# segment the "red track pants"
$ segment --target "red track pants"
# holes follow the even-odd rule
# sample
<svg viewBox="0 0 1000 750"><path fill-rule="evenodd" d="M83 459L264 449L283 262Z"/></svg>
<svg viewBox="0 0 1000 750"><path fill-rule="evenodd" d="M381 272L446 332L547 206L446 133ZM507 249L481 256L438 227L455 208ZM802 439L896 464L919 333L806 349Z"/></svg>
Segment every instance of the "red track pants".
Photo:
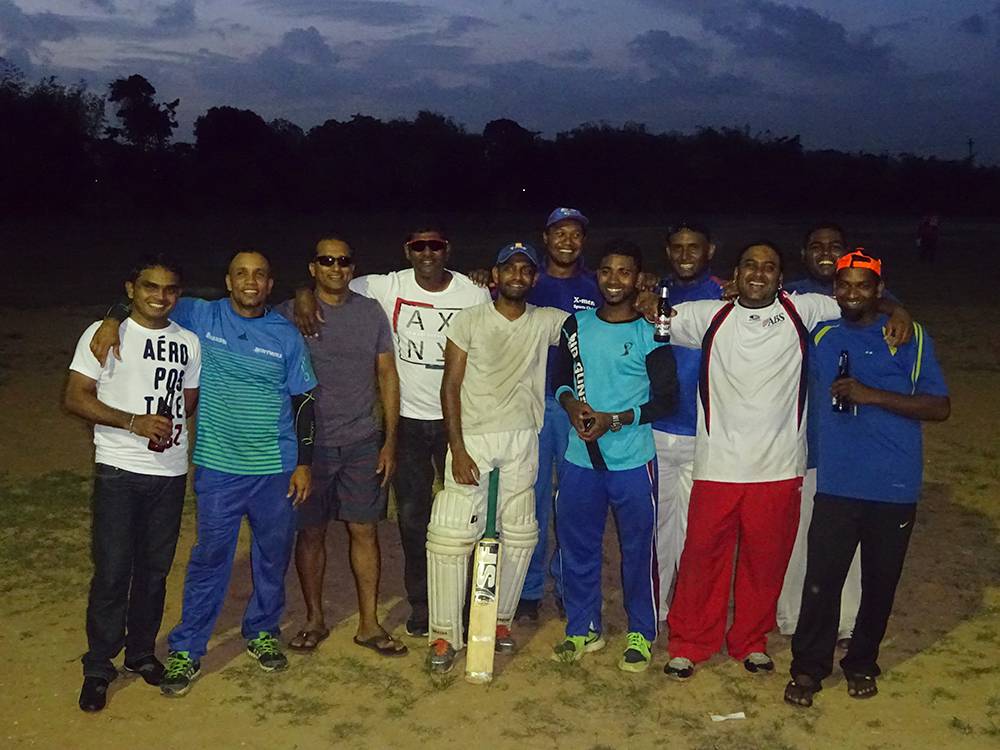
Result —
<svg viewBox="0 0 1000 750"><path fill-rule="evenodd" d="M735 610L733 623L726 637L727 651L734 659L742 660L752 652L766 652L768 632L775 627L776 605L797 531L802 478L781 481L752 483L730 483L696 480L691 493L687 536L680 562L675 592L668 616L670 656L702 662L720 650L725 632L734 551L739 543L735 577Z"/></svg>

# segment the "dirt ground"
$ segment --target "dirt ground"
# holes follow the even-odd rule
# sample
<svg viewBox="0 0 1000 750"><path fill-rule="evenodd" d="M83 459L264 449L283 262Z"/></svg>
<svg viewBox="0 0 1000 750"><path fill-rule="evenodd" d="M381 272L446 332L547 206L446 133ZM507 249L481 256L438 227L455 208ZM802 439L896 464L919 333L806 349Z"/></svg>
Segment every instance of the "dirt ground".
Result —
<svg viewBox="0 0 1000 750"><path fill-rule="evenodd" d="M955 222L950 226L951 258L932 270L904 264L910 225L864 226L863 232L887 236L887 268L898 258L893 288L934 337L952 394L951 421L925 428L925 491L883 653L879 697L869 701L851 700L840 677L829 679L811 711L794 710L780 699L790 656L788 639L774 633L770 647L780 674L762 678L748 676L740 665L719 654L684 685L664 678L665 636L657 642L653 667L641 675L626 675L615 668L624 636L613 526L606 543L605 589L609 647L573 666L554 664L548 657L563 628L547 598L539 626L515 628L520 650L514 657L499 657L496 680L488 687L469 686L458 675L434 679L422 669L425 645L402 635L412 652L402 659L384 659L351 643L357 618L342 531L331 534L326 593L331 636L314 655L291 654L288 671L265 675L244 653L238 623L250 588L246 538L241 545L228 599L195 688L183 699L169 700L138 680L121 677L113 684L107 710L88 716L77 708L88 576L88 501L92 454L87 428L61 412L57 400L77 336L102 308L81 303L67 282L50 300L61 306L0 309L0 591L3 603L0 609L0 746L15 748L262 748L511 747L733 749L830 748L1000 748L1000 505L1000 341L994 321L998 226ZM401 554L395 525L386 521L380 528L384 563L380 609L386 627L399 635L408 612L401 584ZM193 497L189 501L168 593L162 638L178 619L184 570L193 539ZM286 632L300 623L303 610L294 571L289 571ZM709 716L740 711L747 718L714 723ZM655 227L631 227L639 236L657 236ZM749 223L733 220L733 235Z"/></svg>

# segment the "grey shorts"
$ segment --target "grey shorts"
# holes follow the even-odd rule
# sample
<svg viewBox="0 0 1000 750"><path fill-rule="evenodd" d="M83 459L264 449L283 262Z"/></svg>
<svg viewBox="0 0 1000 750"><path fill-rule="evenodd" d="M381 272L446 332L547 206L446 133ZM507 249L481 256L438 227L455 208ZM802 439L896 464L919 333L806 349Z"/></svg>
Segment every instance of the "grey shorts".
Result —
<svg viewBox="0 0 1000 750"><path fill-rule="evenodd" d="M348 445L335 448L315 447L312 469L312 491L310 497L298 507L298 529L323 525L332 520L359 523L374 523L386 517L387 489L381 487L382 475L376 473L379 452L382 442L377 435Z"/></svg>

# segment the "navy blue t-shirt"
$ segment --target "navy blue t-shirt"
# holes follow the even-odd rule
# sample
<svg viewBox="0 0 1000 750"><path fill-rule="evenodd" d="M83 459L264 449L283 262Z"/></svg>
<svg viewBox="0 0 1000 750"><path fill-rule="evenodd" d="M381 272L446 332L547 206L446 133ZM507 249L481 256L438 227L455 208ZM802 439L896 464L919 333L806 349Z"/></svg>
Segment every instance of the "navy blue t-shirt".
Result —
<svg viewBox="0 0 1000 750"><path fill-rule="evenodd" d="M702 350L676 346L673 350L676 363L679 388L679 398L676 410L667 416L654 422L652 429L676 435L695 436L697 423L697 392ZM717 300L721 297L723 281L707 272L690 282L681 282L672 278L665 282L669 291L672 305L698 300Z"/></svg>
<svg viewBox="0 0 1000 750"><path fill-rule="evenodd" d="M848 351L851 376L864 385L896 393L947 396L948 391L930 338L919 324L914 323L914 337L906 344L893 349L883 340L887 316L880 316L872 325L862 327L840 320L819 324L813 331L813 347L810 353L810 401L808 418L814 428L819 492L855 499L914 504L919 498L922 479L922 437L920 421L899 415L874 405L858 405L855 412L840 413L832 411L830 388L838 373L838 362L841 351Z"/></svg>
<svg viewBox="0 0 1000 750"><path fill-rule="evenodd" d="M543 268L539 270L536 283L527 299L527 303L541 307L553 307L571 314L581 310L596 308L601 298L594 272L584 269L581 264L576 275L568 278L559 278L548 275ZM553 375L558 359L558 347L554 346L549 348L546 377L546 396L552 396L554 392Z"/></svg>

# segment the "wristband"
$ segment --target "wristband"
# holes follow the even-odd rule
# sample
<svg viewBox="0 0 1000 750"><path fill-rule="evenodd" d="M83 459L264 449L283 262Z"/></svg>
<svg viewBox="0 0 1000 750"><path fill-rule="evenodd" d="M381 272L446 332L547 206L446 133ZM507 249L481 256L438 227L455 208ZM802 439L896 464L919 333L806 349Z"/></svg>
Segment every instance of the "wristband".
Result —
<svg viewBox="0 0 1000 750"><path fill-rule="evenodd" d="M136 417L136 414L132 414L128 425L128 432L131 433L133 432L133 424Z"/></svg>

